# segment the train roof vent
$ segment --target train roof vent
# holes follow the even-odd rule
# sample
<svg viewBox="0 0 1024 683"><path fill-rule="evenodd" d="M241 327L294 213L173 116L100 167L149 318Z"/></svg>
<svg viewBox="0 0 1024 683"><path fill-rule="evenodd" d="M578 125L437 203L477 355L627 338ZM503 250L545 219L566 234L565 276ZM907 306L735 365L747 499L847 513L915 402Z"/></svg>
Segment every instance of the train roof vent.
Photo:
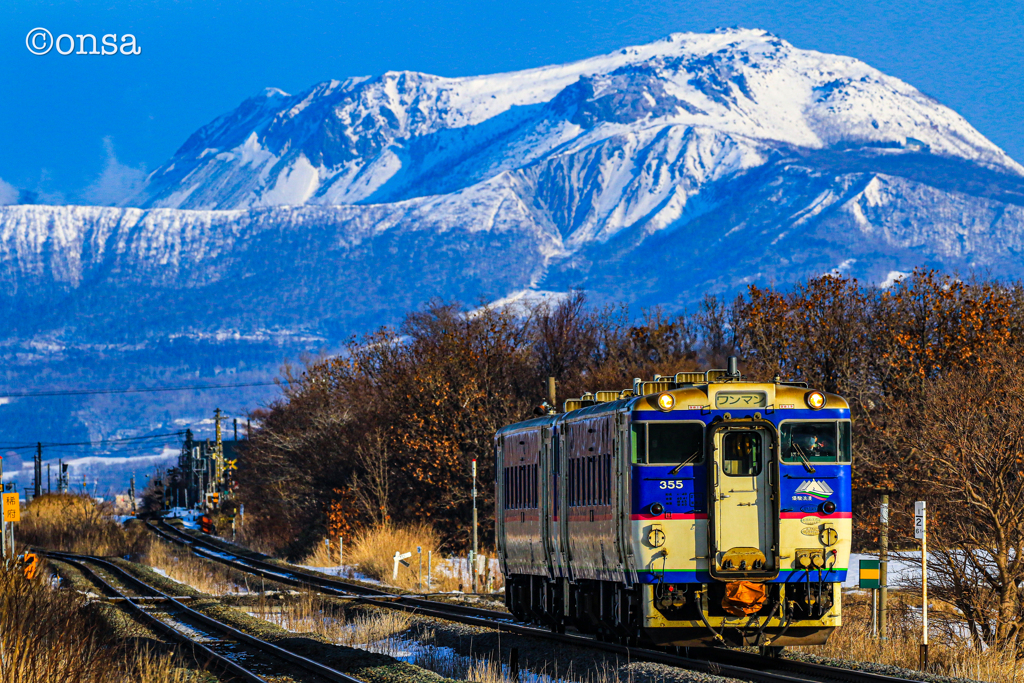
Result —
<svg viewBox="0 0 1024 683"><path fill-rule="evenodd" d="M655 394L674 389L676 386L674 381L650 381L641 383L641 395L648 395Z"/></svg>
<svg viewBox="0 0 1024 683"><path fill-rule="evenodd" d="M594 399L596 403L610 402L620 398L620 392L618 391L601 390L594 393Z"/></svg>
<svg viewBox="0 0 1024 683"><path fill-rule="evenodd" d="M729 371L725 369L712 369L704 373L705 381L711 382L730 377Z"/></svg>
<svg viewBox="0 0 1024 683"><path fill-rule="evenodd" d="M705 373L699 372L679 372L674 377L675 384L693 384L705 382Z"/></svg>
<svg viewBox="0 0 1024 683"><path fill-rule="evenodd" d="M570 399L566 400L564 408L565 412L567 412L581 408L595 405L596 402L592 393L588 392L578 399Z"/></svg>
<svg viewBox="0 0 1024 683"><path fill-rule="evenodd" d="M617 398L628 398L632 397L636 395L633 389L625 389L620 391Z"/></svg>

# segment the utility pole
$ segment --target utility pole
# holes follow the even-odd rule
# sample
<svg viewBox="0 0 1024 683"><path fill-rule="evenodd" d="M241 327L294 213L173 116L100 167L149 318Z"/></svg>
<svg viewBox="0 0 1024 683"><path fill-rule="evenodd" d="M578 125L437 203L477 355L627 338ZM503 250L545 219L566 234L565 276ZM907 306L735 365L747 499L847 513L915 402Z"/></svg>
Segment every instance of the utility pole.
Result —
<svg viewBox="0 0 1024 683"><path fill-rule="evenodd" d="M131 512L133 516L137 514L136 505L135 477L134 472L131 476L130 481L129 495L130 499Z"/></svg>
<svg viewBox="0 0 1024 683"><path fill-rule="evenodd" d="M52 484L51 471L51 467L50 463L47 463L47 478L48 482L47 489L47 493L48 495L52 493Z"/></svg>
<svg viewBox="0 0 1024 683"><path fill-rule="evenodd" d="M64 469L62 458L59 458L58 488L58 494L63 493Z"/></svg>
<svg viewBox="0 0 1024 683"><path fill-rule="evenodd" d="M880 637L883 642L887 640L887 568L889 511L889 493L882 493L880 519L881 523L880 534L880 574L879 603L879 625Z"/></svg>
<svg viewBox="0 0 1024 683"><path fill-rule="evenodd" d="M238 423L237 418L233 418L234 439L237 443L238 439Z"/></svg>
<svg viewBox="0 0 1024 683"><path fill-rule="evenodd" d="M473 480L472 487L473 508L472 515L472 522L473 526L472 533L472 553L470 563L470 569L472 580L472 589L473 593L477 593L477 575L475 571L475 566L478 549L478 522L477 499L477 490L476 486L477 480L477 462L475 457L472 462L472 476Z"/></svg>
<svg viewBox="0 0 1024 683"><path fill-rule="evenodd" d="M42 494L41 478L42 472L42 448L41 443L37 442L37 448L34 466L35 481L34 488L34 497L39 498Z"/></svg>

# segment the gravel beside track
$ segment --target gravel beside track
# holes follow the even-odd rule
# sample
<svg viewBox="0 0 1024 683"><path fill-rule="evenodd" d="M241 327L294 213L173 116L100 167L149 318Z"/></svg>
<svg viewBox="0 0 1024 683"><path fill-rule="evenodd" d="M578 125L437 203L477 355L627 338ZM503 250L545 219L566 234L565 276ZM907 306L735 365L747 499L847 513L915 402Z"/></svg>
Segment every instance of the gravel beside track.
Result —
<svg viewBox="0 0 1024 683"><path fill-rule="evenodd" d="M365 593L360 599L369 603L410 611L433 618L457 621L477 627L489 627L506 631L502 638L509 639L508 633L516 633L518 638L531 638L547 642L547 651L555 647L559 653L571 646L588 651L592 660L595 649L628 660L656 663L687 669L686 675L702 672L767 683L779 681L842 681L848 683L896 683L908 681L937 680L930 675L887 667L877 672L870 671L859 663L847 662L814 663L808 658L785 658L774 660L746 653L724 650L703 653L713 656L713 661L682 657L664 652L618 646L600 642L581 636L550 634L543 630L512 623L505 613L396 595L396 590L390 599L381 599L382 588L376 586L364 590L348 581L329 580L277 561L270 568L280 572L282 582L310 584L312 588L336 594L348 591ZM204 546L216 550L212 558L227 562L243 561L255 571L267 571L267 561L257 554L240 552L223 541L194 532L186 532L162 522L160 531L149 526L162 536L176 535L180 542L200 548Z"/></svg>

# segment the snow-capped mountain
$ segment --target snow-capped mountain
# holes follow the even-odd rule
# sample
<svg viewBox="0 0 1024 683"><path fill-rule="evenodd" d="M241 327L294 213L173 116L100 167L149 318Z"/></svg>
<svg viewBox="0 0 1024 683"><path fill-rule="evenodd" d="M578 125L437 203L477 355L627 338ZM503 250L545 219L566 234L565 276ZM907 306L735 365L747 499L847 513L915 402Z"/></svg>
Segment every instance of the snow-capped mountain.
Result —
<svg viewBox="0 0 1024 683"><path fill-rule="evenodd" d="M473 304L583 286L597 299L682 309L709 291L728 296L750 283L787 283L828 272L844 272L881 285L918 265L1019 277L1024 249L1024 170L956 113L908 85L854 59L799 49L761 30L726 30L708 34L684 34L569 64L488 76L446 78L404 71L323 83L295 96L270 88L195 132L124 207L0 207L0 297L7 340L0 354L16 367L37 368L58 355L166 351L159 363L178 363L202 375L248 363L267 367L275 356L335 346L350 335L396 319L434 296ZM203 363L192 362L181 344L202 344Z"/></svg>

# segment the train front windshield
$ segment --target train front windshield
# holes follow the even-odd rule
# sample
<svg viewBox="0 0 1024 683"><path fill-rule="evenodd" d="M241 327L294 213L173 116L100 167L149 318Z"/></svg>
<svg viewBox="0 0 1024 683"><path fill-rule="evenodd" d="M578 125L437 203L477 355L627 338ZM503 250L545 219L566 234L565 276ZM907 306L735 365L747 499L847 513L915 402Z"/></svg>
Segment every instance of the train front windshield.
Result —
<svg viewBox="0 0 1024 683"><path fill-rule="evenodd" d="M850 423L844 421L836 422L813 421L815 422L787 422L782 425L780 432L783 462L797 463L804 459L810 462L851 462Z"/></svg>

